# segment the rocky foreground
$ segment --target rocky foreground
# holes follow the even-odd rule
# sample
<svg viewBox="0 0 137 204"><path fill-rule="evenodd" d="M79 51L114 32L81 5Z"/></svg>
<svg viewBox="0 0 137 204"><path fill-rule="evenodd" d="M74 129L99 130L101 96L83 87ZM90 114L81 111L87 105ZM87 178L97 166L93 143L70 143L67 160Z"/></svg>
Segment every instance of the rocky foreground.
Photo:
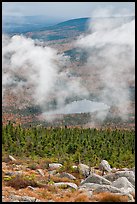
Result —
<svg viewBox="0 0 137 204"><path fill-rule="evenodd" d="M38 164L34 163L29 160L23 160L17 159L9 155L7 159L2 162L2 202L69 202L131 202L135 202L135 168L121 168L123 169L111 168L106 160L102 160L99 167L90 167L86 165L81 163L77 165L74 165L68 168L60 163L38 162Z"/></svg>

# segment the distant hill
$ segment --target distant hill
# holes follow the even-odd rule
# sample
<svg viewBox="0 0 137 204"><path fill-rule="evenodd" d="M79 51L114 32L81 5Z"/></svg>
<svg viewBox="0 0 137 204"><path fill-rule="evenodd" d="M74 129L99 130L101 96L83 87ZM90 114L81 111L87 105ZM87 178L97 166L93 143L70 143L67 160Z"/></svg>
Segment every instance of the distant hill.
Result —
<svg viewBox="0 0 137 204"><path fill-rule="evenodd" d="M87 30L88 26L88 22L90 18L77 18L79 19L74 19L62 22L55 25L50 26L39 29L39 31L31 32L24 34L34 39L38 39L40 40L47 41L64 40L69 38L73 38L79 35Z"/></svg>
<svg viewBox="0 0 137 204"><path fill-rule="evenodd" d="M59 23L55 25L50 26L46 26L40 29L37 31L31 32L24 34L34 39L38 39L44 41L49 41L64 40L74 38L85 32L88 32L88 25L90 20L91 22L91 23L95 21L101 21L103 24L103 20L105 20L105 18L90 18L86 17L88 18L83 18L73 19ZM111 17L109 18L114 20L113 21L119 24L123 23L123 20L125 23L134 19L136 17L132 16L128 16L124 17Z"/></svg>
<svg viewBox="0 0 137 204"><path fill-rule="evenodd" d="M2 32L10 34L18 33L19 34L29 32L38 31L42 28L46 26L47 27L53 25L54 25L60 22L60 20L58 19L51 18L44 16L11 16L7 15L9 16L2 16Z"/></svg>
<svg viewBox="0 0 137 204"><path fill-rule="evenodd" d="M73 19L59 23L55 25L51 26L41 29L41 31L48 30L54 30L65 29L69 29L67 28L71 29L75 29L81 31L85 31L87 29L87 25L90 18L79 18L77 19Z"/></svg>
<svg viewBox="0 0 137 204"><path fill-rule="evenodd" d="M3 17L2 22L2 31L6 33L8 33L12 35L17 34L21 34L21 33L34 39L37 39L45 41L61 40L63 39L72 38L77 36L86 31L87 31L89 20L94 22L94 20L101 20L103 24L103 19L106 19L104 18L81 18L68 20L60 23L58 19L50 19L44 16L30 16L20 17L6 16L8 17ZM122 21L124 20L126 22L130 21L136 17L133 16L128 16L124 17L109 17L112 19L118 22Z"/></svg>

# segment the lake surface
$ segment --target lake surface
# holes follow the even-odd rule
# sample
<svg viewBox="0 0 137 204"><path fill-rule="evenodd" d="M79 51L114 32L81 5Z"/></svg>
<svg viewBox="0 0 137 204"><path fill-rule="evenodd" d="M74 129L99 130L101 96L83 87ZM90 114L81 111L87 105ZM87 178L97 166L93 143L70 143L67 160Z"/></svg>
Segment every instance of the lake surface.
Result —
<svg viewBox="0 0 137 204"><path fill-rule="evenodd" d="M52 111L46 112L44 113L48 115L55 114L67 114L84 113L91 113L97 111L101 111L108 110L110 107L107 105L101 102L97 102L84 99L84 100L75 101L66 105L63 107L59 109Z"/></svg>

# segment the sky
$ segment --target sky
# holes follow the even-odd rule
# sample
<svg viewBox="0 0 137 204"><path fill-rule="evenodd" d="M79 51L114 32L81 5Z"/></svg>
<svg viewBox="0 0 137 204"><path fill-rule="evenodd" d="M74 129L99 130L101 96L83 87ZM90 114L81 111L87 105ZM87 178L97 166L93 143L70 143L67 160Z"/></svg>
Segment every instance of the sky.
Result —
<svg viewBox="0 0 137 204"><path fill-rule="evenodd" d="M9 15L16 16L28 16L41 15L54 18L62 19L62 20L85 17L89 17L93 14L92 13L94 10L103 8L104 9L109 9L107 8L113 9L114 14L119 13L125 11L125 13L130 15L134 15L135 3L133 2L2 2L2 15L5 16Z"/></svg>

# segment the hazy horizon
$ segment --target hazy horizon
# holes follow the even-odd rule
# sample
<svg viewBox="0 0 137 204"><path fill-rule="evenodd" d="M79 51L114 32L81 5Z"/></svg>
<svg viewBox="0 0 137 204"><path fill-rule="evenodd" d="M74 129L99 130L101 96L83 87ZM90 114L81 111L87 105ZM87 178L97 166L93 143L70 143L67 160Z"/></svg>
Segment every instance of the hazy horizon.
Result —
<svg viewBox="0 0 137 204"><path fill-rule="evenodd" d="M112 15L134 15L134 6L135 8L134 2L2 2L2 16L4 17L11 16L22 17L20 18L27 16L42 16L46 18L51 18L59 20L67 20L77 18L81 18L90 17L94 15L94 11L100 9L109 9L112 11ZM102 16L101 12L99 16Z"/></svg>

